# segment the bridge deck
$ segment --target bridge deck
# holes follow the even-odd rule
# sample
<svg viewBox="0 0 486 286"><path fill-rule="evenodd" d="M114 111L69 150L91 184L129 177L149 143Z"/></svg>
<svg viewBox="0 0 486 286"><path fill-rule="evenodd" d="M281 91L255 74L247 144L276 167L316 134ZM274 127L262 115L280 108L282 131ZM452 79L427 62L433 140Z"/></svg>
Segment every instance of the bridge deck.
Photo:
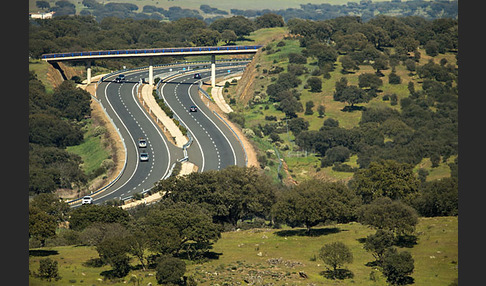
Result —
<svg viewBox="0 0 486 286"><path fill-rule="evenodd" d="M115 58L138 57L170 56L180 56L203 55L218 55L235 54L256 53L258 49L263 46L255 45L257 46L228 46L206 47L193 47L171 48L145 49L135 49L113 50L92 51L46 54L42 54L42 60L49 61L58 61L81 60L98 59Z"/></svg>

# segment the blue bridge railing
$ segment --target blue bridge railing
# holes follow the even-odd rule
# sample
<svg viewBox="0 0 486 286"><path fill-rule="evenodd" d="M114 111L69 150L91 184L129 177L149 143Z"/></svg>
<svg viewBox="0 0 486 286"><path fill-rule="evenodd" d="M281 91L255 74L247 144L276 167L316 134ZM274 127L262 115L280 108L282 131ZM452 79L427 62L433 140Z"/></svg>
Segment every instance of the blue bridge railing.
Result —
<svg viewBox="0 0 486 286"><path fill-rule="evenodd" d="M138 55L158 53L168 54L173 53L196 52L227 51L238 51L253 50L258 49L262 47L261 45L255 45L251 46L227 46L205 47L193 47L171 48L145 49L135 49L113 50L90 51L80 52L57 53L45 54L42 55L42 59L52 59L68 57L87 57L92 56L115 55Z"/></svg>

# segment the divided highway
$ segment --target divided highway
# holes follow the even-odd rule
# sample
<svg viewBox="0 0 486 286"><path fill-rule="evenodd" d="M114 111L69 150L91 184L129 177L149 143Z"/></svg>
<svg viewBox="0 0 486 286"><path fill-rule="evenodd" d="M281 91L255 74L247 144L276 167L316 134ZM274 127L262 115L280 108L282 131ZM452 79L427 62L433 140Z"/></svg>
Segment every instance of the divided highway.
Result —
<svg viewBox="0 0 486 286"><path fill-rule="evenodd" d="M179 119L192 135L194 141L188 151L189 160L199 167L198 171L201 172L208 170L219 170L231 165L245 166L245 155L240 143L228 126L219 119L204 103L200 97L198 91L198 87L199 81L204 80L210 77L210 71L201 72L202 79L194 79L194 73L190 73L176 77L160 85L160 93L165 102L177 115ZM217 70L217 74L223 75L228 74L228 69ZM189 110L191 106L196 106L198 111L192 112ZM230 72L242 71L242 68L230 69Z"/></svg>
<svg viewBox="0 0 486 286"><path fill-rule="evenodd" d="M146 113L137 99L137 95L140 79L147 77L147 70L125 73L125 80L120 83L114 81L116 75L110 76L97 86L97 97L121 135L127 150L126 159L126 165L118 180L100 193L93 196L94 203L98 204L113 199L122 199L151 188L159 180L168 177L170 169L175 162L183 157L183 151L169 142L160 129ZM187 150L189 161L197 165L199 173L206 170L218 170L230 165L245 166L245 154L238 140L233 133L203 102L199 96L197 83L200 79L194 79L194 75L197 71L176 76L161 85L161 94L167 104L186 127L193 138L193 142ZM171 69L178 70L183 68L174 68L164 67L153 70L163 78ZM147 140L147 148L138 147L138 140L141 136ZM143 149L149 156L149 161L140 161L139 155ZM203 79L208 78L210 71L200 71ZM190 105L195 105L199 108L197 112L189 112ZM230 73L241 71L243 67L231 67ZM228 68L216 72L228 74ZM81 202L77 202L72 205L77 207Z"/></svg>

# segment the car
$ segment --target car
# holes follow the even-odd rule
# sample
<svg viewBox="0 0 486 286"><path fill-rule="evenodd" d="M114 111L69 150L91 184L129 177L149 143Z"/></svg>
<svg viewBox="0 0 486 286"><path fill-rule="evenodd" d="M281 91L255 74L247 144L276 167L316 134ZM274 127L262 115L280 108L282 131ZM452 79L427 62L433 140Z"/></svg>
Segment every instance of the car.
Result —
<svg viewBox="0 0 486 286"><path fill-rule="evenodd" d="M196 73L195 75L194 73L194 79L201 79L201 74L200 73Z"/></svg>
<svg viewBox="0 0 486 286"><path fill-rule="evenodd" d="M149 156L148 153L144 152L141 152L140 155L140 161L147 161L149 160Z"/></svg>
<svg viewBox="0 0 486 286"><path fill-rule="evenodd" d="M146 139L142 138L141 137L138 141L138 146L141 148L145 148L147 146L147 142Z"/></svg>
<svg viewBox="0 0 486 286"><path fill-rule="evenodd" d="M190 106L189 111L192 112L197 112L197 108L198 110L197 106L192 105L194 106Z"/></svg>
<svg viewBox="0 0 486 286"><path fill-rule="evenodd" d="M115 82L118 83L120 83L122 80L119 76L115 78Z"/></svg>
<svg viewBox="0 0 486 286"><path fill-rule="evenodd" d="M118 76L121 80L125 80L125 75L123 74L119 74Z"/></svg>
<svg viewBox="0 0 486 286"><path fill-rule="evenodd" d="M82 199L82 205L91 204L93 203L93 201L92 197L88 196L84 196Z"/></svg>

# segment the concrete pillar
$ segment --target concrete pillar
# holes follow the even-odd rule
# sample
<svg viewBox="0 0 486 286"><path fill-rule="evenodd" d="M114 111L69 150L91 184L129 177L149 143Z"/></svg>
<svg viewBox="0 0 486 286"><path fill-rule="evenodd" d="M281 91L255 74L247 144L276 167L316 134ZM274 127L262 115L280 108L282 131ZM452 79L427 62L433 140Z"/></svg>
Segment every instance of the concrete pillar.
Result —
<svg viewBox="0 0 486 286"><path fill-rule="evenodd" d="M152 85L154 84L153 73L153 59L151 58L149 58L149 84Z"/></svg>
<svg viewBox="0 0 486 286"><path fill-rule="evenodd" d="M211 55L211 85L214 89L215 85L215 55L213 55L215 54Z"/></svg>
<svg viewBox="0 0 486 286"><path fill-rule="evenodd" d="M87 64L87 84L90 84L91 82L91 61L88 61Z"/></svg>

